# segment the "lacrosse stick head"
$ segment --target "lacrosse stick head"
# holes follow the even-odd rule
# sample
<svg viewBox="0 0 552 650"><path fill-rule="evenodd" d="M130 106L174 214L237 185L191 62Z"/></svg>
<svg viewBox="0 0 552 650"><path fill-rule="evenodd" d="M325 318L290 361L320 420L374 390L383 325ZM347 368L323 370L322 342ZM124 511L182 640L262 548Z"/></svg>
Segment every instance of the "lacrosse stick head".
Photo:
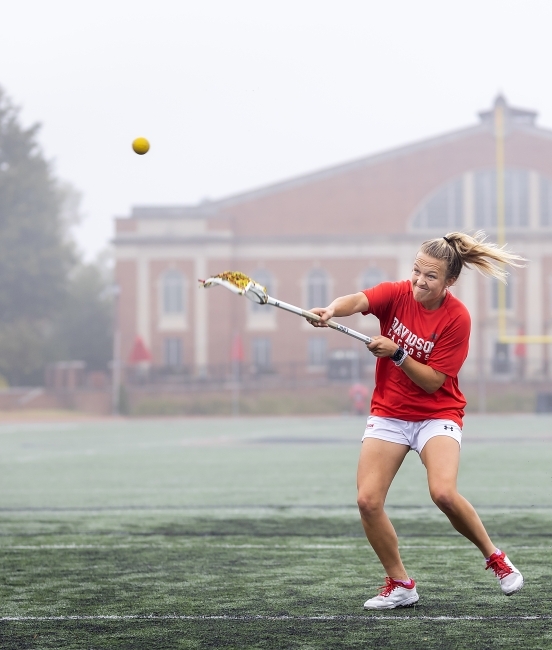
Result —
<svg viewBox="0 0 552 650"><path fill-rule="evenodd" d="M227 271L204 280L199 280L200 287L209 288L216 285L222 286L239 295L243 295L250 300L258 304L267 304L268 296L266 289L251 278L240 272Z"/></svg>

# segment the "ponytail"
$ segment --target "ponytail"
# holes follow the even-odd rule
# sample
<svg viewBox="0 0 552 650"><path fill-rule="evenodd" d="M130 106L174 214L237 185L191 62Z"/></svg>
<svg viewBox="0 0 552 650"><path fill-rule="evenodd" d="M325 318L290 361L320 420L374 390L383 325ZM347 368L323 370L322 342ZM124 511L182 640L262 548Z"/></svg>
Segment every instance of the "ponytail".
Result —
<svg viewBox="0 0 552 650"><path fill-rule="evenodd" d="M482 274L493 277L505 283L508 273L502 266L524 267L526 259L495 244L486 242L486 234L482 231L477 231L473 236L459 232L452 232L443 237L426 241L422 244L420 251L435 259L444 260L447 265L447 278L458 278L463 267L470 268L474 267Z"/></svg>

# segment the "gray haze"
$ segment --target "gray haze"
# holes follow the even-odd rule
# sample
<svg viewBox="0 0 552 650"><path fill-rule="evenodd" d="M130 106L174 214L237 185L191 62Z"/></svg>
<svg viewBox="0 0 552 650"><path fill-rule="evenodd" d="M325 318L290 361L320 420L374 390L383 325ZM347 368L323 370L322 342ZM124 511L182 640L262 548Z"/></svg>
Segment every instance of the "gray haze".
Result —
<svg viewBox="0 0 552 650"><path fill-rule="evenodd" d="M552 127L551 49L552 3L548 0L363 0L47 0L0 0L0 84L22 109L23 123L43 122L40 139L47 157L55 161L56 173L82 191L85 220L76 233L79 243L90 258L107 245L112 233L112 216L127 214L133 204L195 203L205 198L219 198L474 123L476 111L487 108L500 90L513 105L539 110L539 125ZM132 138L142 135L151 140L151 152L141 158L130 151Z"/></svg>

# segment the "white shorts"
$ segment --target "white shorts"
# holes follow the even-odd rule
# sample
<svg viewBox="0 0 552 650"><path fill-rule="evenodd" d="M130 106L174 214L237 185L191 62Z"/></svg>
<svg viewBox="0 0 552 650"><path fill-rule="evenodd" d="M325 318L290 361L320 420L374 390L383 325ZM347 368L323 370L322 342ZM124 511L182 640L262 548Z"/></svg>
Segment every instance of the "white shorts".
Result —
<svg viewBox="0 0 552 650"><path fill-rule="evenodd" d="M454 438L461 447L462 430L455 421L443 419L432 419L414 422L376 416L369 416L362 440L366 438L374 438L405 445L420 454L428 440L437 436L446 436Z"/></svg>

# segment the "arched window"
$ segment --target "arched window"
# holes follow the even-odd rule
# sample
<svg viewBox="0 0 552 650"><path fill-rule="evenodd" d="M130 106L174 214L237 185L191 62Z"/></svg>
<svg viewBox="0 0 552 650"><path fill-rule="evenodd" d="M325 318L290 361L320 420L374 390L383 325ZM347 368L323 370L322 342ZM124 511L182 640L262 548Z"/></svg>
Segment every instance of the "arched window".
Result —
<svg viewBox="0 0 552 650"><path fill-rule="evenodd" d="M506 169L504 175L504 221L506 227L527 228L529 224L529 171L524 169ZM496 170L478 170L474 174L475 208L475 227L480 228L497 228L497 177Z"/></svg>
<svg viewBox="0 0 552 650"><path fill-rule="evenodd" d="M312 269L307 276L307 310L316 307L325 307L328 303L328 278L326 272L320 269Z"/></svg>
<svg viewBox="0 0 552 650"><path fill-rule="evenodd" d="M183 274L179 271L175 269L170 269L163 274L161 282L161 303L163 315L183 315L185 312L184 289L185 283Z"/></svg>
<svg viewBox="0 0 552 650"><path fill-rule="evenodd" d="M378 268L373 267L365 270L362 275L361 280L361 290L367 289L377 285L385 281L386 275L383 270Z"/></svg>
<svg viewBox="0 0 552 650"><path fill-rule="evenodd" d="M268 295L272 295L274 290L274 286L273 277L271 273L265 269L256 269L251 275L252 279L265 288L268 294ZM253 312L266 312L268 308L264 305L256 303L251 302L251 308Z"/></svg>
<svg viewBox="0 0 552 650"><path fill-rule="evenodd" d="M468 228L492 230L497 228L497 170L492 168L469 172L448 182L431 194L414 215L411 222L414 229L443 232ZM540 196L536 197L540 205L539 222L541 226L552 226L552 183L529 169L507 168L504 173L504 224L507 229L526 229L530 227L531 193L531 174L535 174L539 182ZM469 224L465 223L465 209L470 213ZM465 195L473 197L465 205Z"/></svg>
<svg viewBox="0 0 552 650"><path fill-rule="evenodd" d="M461 229L463 222L463 212L464 208L463 195L463 185L462 178L456 178L438 189L422 206L413 218L412 224L414 229L434 229L442 231L448 231Z"/></svg>

